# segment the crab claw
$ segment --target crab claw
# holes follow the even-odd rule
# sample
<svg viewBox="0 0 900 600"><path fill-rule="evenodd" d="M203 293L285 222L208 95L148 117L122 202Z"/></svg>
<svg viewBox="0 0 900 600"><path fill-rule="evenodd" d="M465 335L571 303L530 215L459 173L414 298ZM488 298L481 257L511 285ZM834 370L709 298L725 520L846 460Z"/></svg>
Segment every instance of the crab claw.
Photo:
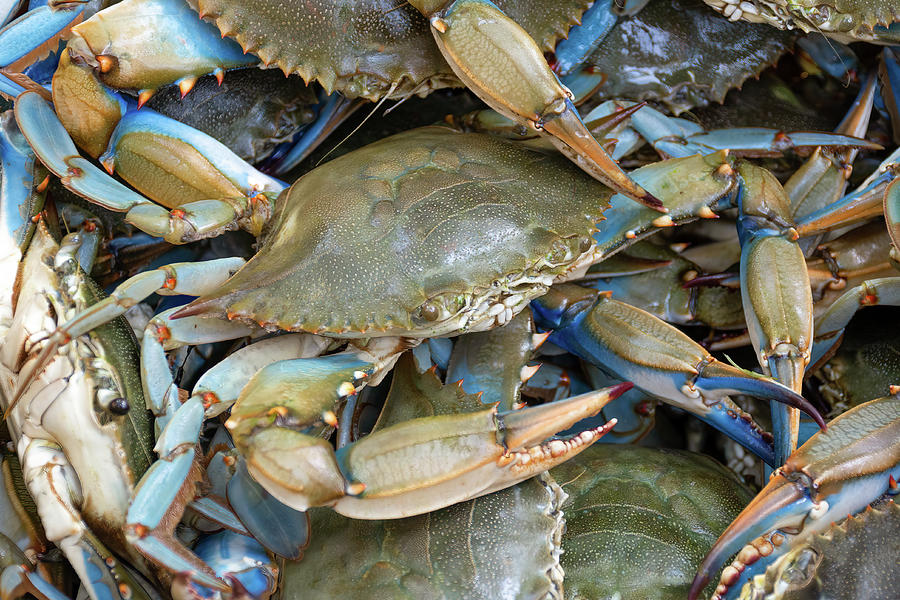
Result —
<svg viewBox="0 0 900 600"><path fill-rule="evenodd" d="M235 442L245 457L250 474L275 497L295 509L304 510L311 506L330 506L347 517L373 519L397 518L421 514L507 487L567 460L592 444L613 426L614 422L561 439L544 440L599 412L606 404L632 386L626 383L561 401L522 410L498 413L496 407L459 414L445 414L406 420L379 430L334 452L330 444L303 431L287 408L260 427L262 417L273 411L258 411L265 398L255 399L243 394L230 419ZM341 377L338 369L328 369L326 363L335 357L314 359L318 371ZM327 387L332 388L338 379L332 379Z"/></svg>
<svg viewBox="0 0 900 600"><path fill-rule="evenodd" d="M588 130L571 101L571 93L561 85L544 58L541 50L529 34L488 0L458 0L448 3L438 1L418 0L410 3L430 18L432 32L441 52L459 79L480 98L495 110L519 124L534 128L549 136L556 147L588 174L617 191L653 209L666 212L661 201L633 181L608 154Z"/></svg>
<svg viewBox="0 0 900 600"><path fill-rule="evenodd" d="M695 599L728 558L743 547L735 562L723 571L718 594L748 577L751 571L759 571L789 550L793 544L828 528L830 523L860 511L887 491L900 472L900 394L865 403L843 414L831 422L829 428L816 434L790 457L784 465L774 473L768 484L724 532L702 562L689 594L690 599ZM751 546L745 546L749 541L779 529L779 535Z"/></svg>
<svg viewBox="0 0 900 600"><path fill-rule="evenodd" d="M774 458L770 437L728 398L729 394L744 393L796 407L810 415L821 426L825 426L822 418L811 404L798 394L770 379L719 362L684 333L646 312L589 289L570 284L555 285L550 292L530 304L538 327L554 330L550 340L557 345L623 379L633 380L645 392L695 415L728 435L772 465Z"/></svg>

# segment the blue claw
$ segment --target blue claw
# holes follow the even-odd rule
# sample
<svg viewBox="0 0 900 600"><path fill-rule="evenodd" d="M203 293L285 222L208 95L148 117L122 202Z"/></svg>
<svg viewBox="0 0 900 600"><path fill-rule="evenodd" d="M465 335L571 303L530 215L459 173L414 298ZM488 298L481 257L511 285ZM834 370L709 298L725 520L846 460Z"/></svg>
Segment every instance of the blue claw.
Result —
<svg viewBox="0 0 900 600"><path fill-rule="evenodd" d="M80 16L84 9L85 1L75 2L58 9L44 6L31 10L9 24L0 31L0 66L6 66L20 59L60 32L72 23Z"/></svg>
<svg viewBox="0 0 900 600"><path fill-rule="evenodd" d="M613 0L597 0L582 16L582 24L571 27L567 39L560 41L557 45L555 51L556 60L555 69L559 75L566 76L587 60L600 44L606 35L610 31L617 21L617 16L612 10ZM570 79L563 77L562 83L568 87Z"/></svg>
<svg viewBox="0 0 900 600"><path fill-rule="evenodd" d="M636 382L636 387L653 396L698 416L739 442L768 462L774 459L770 438L727 397L732 394L741 393L786 403L807 412L820 424L824 424L816 410L802 397L772 380L718 362L704 349L680 331L647 313L624 303L617 302L590 290L572 285L557 285L546 295L532 302L536 323L541 328L553 330L550 341L583 359L611 372L620 378Z"/></svg>
<svg viewBox="0 0 900 600"><path fill-rule="evenodd" d="M306 512L293 509L283 504L272 496L249 475L244 458L238 458L234 474L227 484L227 492L228 502L255 539L272 552L290 560L299 560L308 542L309 530L309 519ZM212 567L218 571L215 565L207 561Z"/></svg>
<svg viewBox="0 0 900 600"><path fill-rule="evenodd" d="M890 490L900 473L900 394L865 403L841 415L830 423L828 429L818 432L789 458L785 465L777 470L766 486L723 533L702 563L688 597L693 600L732 554L740 550L733 567L722 572L721 587L739 590L744 581L790 550L792 545L828 528L831 523L849 514L855 514ZM767 536L762 542L772 551L764 555L758 551L759 544L744 546L761 535ZM773 544L769 538L777 533L781 540Z"/></svg>

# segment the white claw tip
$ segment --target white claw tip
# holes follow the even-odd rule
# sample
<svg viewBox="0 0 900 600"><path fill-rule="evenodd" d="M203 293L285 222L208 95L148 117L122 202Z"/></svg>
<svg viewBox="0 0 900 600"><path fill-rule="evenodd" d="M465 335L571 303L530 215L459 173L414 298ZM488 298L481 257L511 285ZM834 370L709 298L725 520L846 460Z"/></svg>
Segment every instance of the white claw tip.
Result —
<svg viewBox="0 0 900 600"><path fill-rule="evenodd" d="M537 363L537 365L528 366L528 365L522 367L520 371L520 380L524 383L531 379L530 378L534 376L539 369L541 365Z"/></svg>
<svg viewBox="0 0 900 600"><path fill-rule="evenodd" d="M334 412L327 410L322 413L322 420L327 424L332 427L337 427L338 423L338 419Z"/></svg>
<svg viewBox="0 0 900 600"><path fill-rule="evenodd" d="M366 487L364 483L359 482L355 482L347 485L346 490L346 494L353 496L357 496L361 494L365 491Z"/></svg>

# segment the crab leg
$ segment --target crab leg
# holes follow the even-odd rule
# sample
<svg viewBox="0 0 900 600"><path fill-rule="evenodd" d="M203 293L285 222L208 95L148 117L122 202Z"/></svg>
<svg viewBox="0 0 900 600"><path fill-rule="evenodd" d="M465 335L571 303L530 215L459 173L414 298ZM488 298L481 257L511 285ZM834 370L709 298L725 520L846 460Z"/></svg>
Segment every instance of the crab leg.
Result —
<svg viewBox="0 0 900 600"><path fill-rule="evenodd" d="M111 553L88 531L80 516L70 492L69 481L76 477L73 473L67 472L70 468L64 454L56 444L45 440L32 440L24 435L19 440L20 454L23 458L22 470L29 492L33 497L48 539L56 544L64 553L81 580L92 600L100 600L131 597L131 594L142 595L141 588L121 566L112 557Z"/></svg>
<svg viewBox="0 0 900 600"><path fill-rule="evenodd" d="M34 378L40 373L53 357L60 346L100 325L122 315L130 308L154 293L199 295L218 287L243 265L243 258L226 258L198 263L177 263L136 275L119 285L108 297L94 305L60 327L50 335L37 358L26 365L18 378L17 387L10 400L10 406L14 406Z"/></svg>
<svg viewBox="0 0 900 600"><path fill-rule="evenodd" d="M703 348L677 329L645 312L592 290L569 284L554 286L549 293L531 303L538 327L553 331L550 340L581 358L610 371L619 377L636 382L636 387L651 395L694 414L745 446L770 464L774 461L770 438L727 397L731 394L742 393L779 402L802 409L823 425L821 417L807 401L787 388L768 379L718 362Z"/></svg>
<svg viewBox="0 0 900 600"><path fill-rule="evenodd" d="M861 285L846 291L821 315L817 318L815 325L815 345L812 353L811 364L816 368L830 358L843 336L844 329L858 309L866 306L881 305L900 305L900 277L889 277L864 281Z"/></svg>
<svg viewBox="0 0 900 600"><path fill-rule="evenodd" d="M571 93L562 86L547 64L539 47L525 31L488 0L466 0L444 1L418 0L410 3L429 18L433 35L441 52L455 73L476 95L501 114L523 125L537 129L549 136L556 147L586 172L608 186L649 207L666 212L661 202L629 178L590 133L571 101Z"/></svg>
<svg viewBox="0 0 900 600"><path fill-rule="evenodd" d="M740 273L742 300L749 333L760 365L776 379L800 394L804 371L809 361L813 337L812 294L805 259L797 241L798 237L789 220L790 203L778 181L768 171L742 162L737 168L742 180L737 227L742 247ZM799 411L772 402L773 432L776 440L776 464L782 464L796 447L799 434Z"/></svg>
<svg viewBox="0 0 900 600"><path fill-rule="evenodd" d="M126 221L151 234L163 237L174 244L217 235L223 231L241 226L258 235L271 210L270 202L285 186L280 182L258 172L236 156L226 147L209 136L145 108L141 110L126 109L110 134L109 148L100 159L111 170L115 168L134 185L151 194L153 198L173 208L169 211L113 179L81 156L53 110L37 93L27 91L18 98L15 107L17 119L24 134L42 161L72 191L110 210L126 212ZM198 164L206 167L196 171L189 170ZM222 199L192 200L205 197Z"/></svg>
<svg viewBox="0 0 900 600"><path fill-rule="evenodd" d="M469 413L416 418L383 428L335 452L325 440L314 436L315 429L334 419L331 409L339 398L356 392L372 375L376 366L346 353L319 358L282 361L265 367L248 382L227 424L253 478L283 503L301 511L311 506L330 506L344 515L370 519L395 518L422 513L511 485L571 456L593 442L604 429L580 433L568 441L550 442L549 451L536 450L542 440L599 411L602 406L630 387L630 383L535 408L499 413L495 407Z"/></svg>
<svg viewBox="0 0 900 600"><path fill-rule="evenodd" d="M722 583L717 593L721 596L730 587L758 571L787 551L793 543L828 528L831 523L860 511L894 486L900 471L900 396L896 394L871 401L854 408L833 420L826 431L818 432L787 460L784 466L777 470L766 486L720 537L702 563L691 589L690 598L694 599L728 558L743 547L734 564L722 572ZM779 530L761 543L745 547L752 539ZM755 562L751 570L746 566Z"/></svg>
<svg viewBox="0 0 900 600"><path fill-rule="evenodd" d="M845 192L852 165L858 153L857 148L848 148L836 149L819 147L800 169L795 172L784 186L786 192L791 201L791 214L794 219L837 201ZM873 72L867 79L865 84L845 117L835 130L835 133L864 137L867 131L876 91L877 79Z"/></svg>
<svg viewBox="0 0 900 600"><path fill-rule="evenodd" d="M204 418L202 401L194 397L178 409L158 439L155 449L161 458L147 470L136 489L136 493L127 514L126 539L150 560L173 572L189 573L189 577L202 585L219 590L230 590L229 586L215 576L214 572L206 564L174 538L174 530L188 504L196 494L195 485L201 478L195 450Z"/></svg>

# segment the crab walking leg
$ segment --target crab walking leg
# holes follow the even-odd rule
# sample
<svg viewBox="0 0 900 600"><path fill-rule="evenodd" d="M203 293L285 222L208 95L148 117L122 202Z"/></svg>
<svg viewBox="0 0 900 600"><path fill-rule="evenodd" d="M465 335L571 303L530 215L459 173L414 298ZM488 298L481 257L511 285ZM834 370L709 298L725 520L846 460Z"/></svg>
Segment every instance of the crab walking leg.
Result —
<svg viewBox="0 0 900 600"><path fill-rule="evenodd" d="M858 310L863 307L878 305L900 305L900 277L889 277L866 281L842 294L815 322L815 343L811 356L811 365L816 369L830 358L843 337L844 329Z"/></svg>
<svg viewBox="0 0 900 600"><path fill-rule="evenodd" d="M178 294L201 295L217 288L240 268L244 263L243 259L235 257L192 263L177 263L139 274L123 282L105 299L93 305L60 327L49 336L38 358L27 365L20 374L15 392L10 400L10 407L14 406L34 378L49 362L60 346L102 324L122 315L130 308L154 293L174 295Z"/></svg>
<svg viewBox="0 0 900 600"><path fill-rule="evenodd" d="M793 174L783 187L791 202L791 216L795 219L839 200L846 190L858 149L847 147L835 149L826 147L818 147L800 169ZM844 134L860 138L864 137L868 128L877 86L877 76L871 73L844 119L834 131L839 134Z"/></svg>
<svg viewBox="0 0 900 600"><path fill-rule="evenodd" d="M192 392L192 396L200 396L206 406L206 418L215 417L229 409L237 399L242 388L257 371L275 362L288 359L314 358L322 354L333 341L313 334L298 333L278 336L251 344L234 352L219 363L209 369L199 378ZM169 322L190 321L193 317L185 317Z"/></svg>
<svg viewBox="0 0 900 600"><path fill-rule="evenodd" d="M197 345L237 339L257 332L258 328L240 322L192 317L181 319L170 319L171 315L181 308L175 307L153 317L145 328L141 343L141 379L148 409L155 415L157 433L166 427L169 420L182 404L165 352L186 345Z"/></svg>
<svg viewBox="0 0 900 600"><path fill-rule="evenodd" d="M571 284L557 285L531 304L538 327L553 331L549 340L585 360L610 371L620 378L636 382L636 387L661 400L690 412L739 442L770 464L775 462L770 437L728 398L729 394L742 393L799 408L824 425L821 416L802 396L767 378L720 363L698 344L674 327L639 309L612 299L607 295Z"/></svg>
<svg viewBox="0 0 900 600"><path fill-rule="evenodd" d="M730 556L741 550L734 564L723 571L719 592L720 596L740 580L751 576L753 571L763 571L766 566L788 551L794 543L827 529L831 523L858 512L887 492L891 493L900 474L900 395L895 394L859 405L830 422L827 430L816 433L778 469L763 490L742 512L720 537L702 563L691 589L690 598L694 599ZM745 544L765 533L769 538L774 531L782 540L777 546L766 540L768 554L763 554L754 546ZM755 563L752 569L746 569L750 563Z"/></svg>
<svg viewBox="0 0 900 600"><path fill-rule="evenodd" d="M796 231L790 225L790 202L780 184L770 172L747 163L739 163L737 170L742 178L738 201L739 211L737 227L742 249L740 271L742 301L749 334L761 366L776 379L799 394L802 389L803 374L809 361L813 337L812 296L808 272ZM771 402L776 450L776 465L782 464L796 448L799 435L799 411Z"/></svg>
<svg viewBox="0 0 900 600"><path fill-rule="evenodd" d="M193 398L178 409L158 439L155 449L161 458L143 475L127 514L126 539L146 557L169 571L188 573L190 578L205 586L218 590L228 591L230 587L217 577L212 569L174 538L174 528L181 519L187 504L196 496L196 486L202 477L196 458L196 449L203 420L203 407L199 399Z"/></svg>
<svg viewBox="0 0 900 600"><path fill-rule="evenodd" d="M608 154L588 130L571 101L571 93L562 86L551 70L537 44L522 28L488 0L418 0L410 3L430 19L432 32L441 52L459 79L482 100L504 116L524 125L538 129L550 137L555 146L583 170L606 185L649 207L665 212L662 202L633 181Z"/></svg>
<svg viewBox="0 0 900 600"><path fill-rule="evenodd" d="M205 410L203 397L195 395L177 409L158 440L156 450L160 457L142 478L128 513L126 531L131 542L150 559L175 572L191 572L191 578L198 583L219 589L227 589L223 582L215 578L211 569L173 538L173 531L187 505L196 495L195 485L199 477L196 450ZM280 361L262 369L248 384L242 395L251 398L244 403L252 406L255 399L268 404L263 420L286 419L296 427L303 427L314 434L333 419L332 409L336 399L356 390L351 382L365 380L372 371L372 364L348 354L340 354L321 359L299 359L295 361ZM296 364L307 367L306 378L297 378L292 367ZM314 478L317 473L312 471L308 478ZM311 438L325 444L321 438ZM253 458L245 454L249 463ZM283 406L290 402L290 408Z"/></svg>
<svg viewBox="0 0 900 600"><path fill-rule="evenodd" d="M26 92L18 98L15 107L17 122L41 160L70 190L108 209L126 213L125 220L150 234L162 237L172 243L183 243L217 235L224 231L242 227L257 236L271 213L271 201L287 186L253 169L222 144L209 136L145 108L139 111L125 107L110 136L109 147L99 159L111 171L116 170L127 180L155 200L172 209L166 209L120 183L79 155L74 143L50 105L35 92Z"/></svg>
<svg viewBox="0 0 900 600"><path fill-rule="evenodd" d="M70 25L83 13L86 3L82 0L75 0L68 2L53 2L54 6L48 5L34 8L8 24L0 32L0 66L7 66L22 58L45 42L61 32Z"/></svg>
<svg viewBox="0 0 900 600"><path fill-rule="evenodd" d="M836 201L797 219L795 227L800 237L808 237L873 218L881 215L885 210L884 202L890 185L895 181L900 168L900 147L882 162L878 169L871 175L855 190Z"/></svg>
<svg viewBox="0 0 900 600"><path fill-rule="evenodd" d="M103 546L91 535L81 518L71 494L71 484L77 480L59 446L47 440L31 439L24 435L19 440L20 454L23 458L23 475L29 492L34 500L48 539L57 545L66 556L92 600L120 599L129 598L132 594L142 596L141 589Z"/></svg>

